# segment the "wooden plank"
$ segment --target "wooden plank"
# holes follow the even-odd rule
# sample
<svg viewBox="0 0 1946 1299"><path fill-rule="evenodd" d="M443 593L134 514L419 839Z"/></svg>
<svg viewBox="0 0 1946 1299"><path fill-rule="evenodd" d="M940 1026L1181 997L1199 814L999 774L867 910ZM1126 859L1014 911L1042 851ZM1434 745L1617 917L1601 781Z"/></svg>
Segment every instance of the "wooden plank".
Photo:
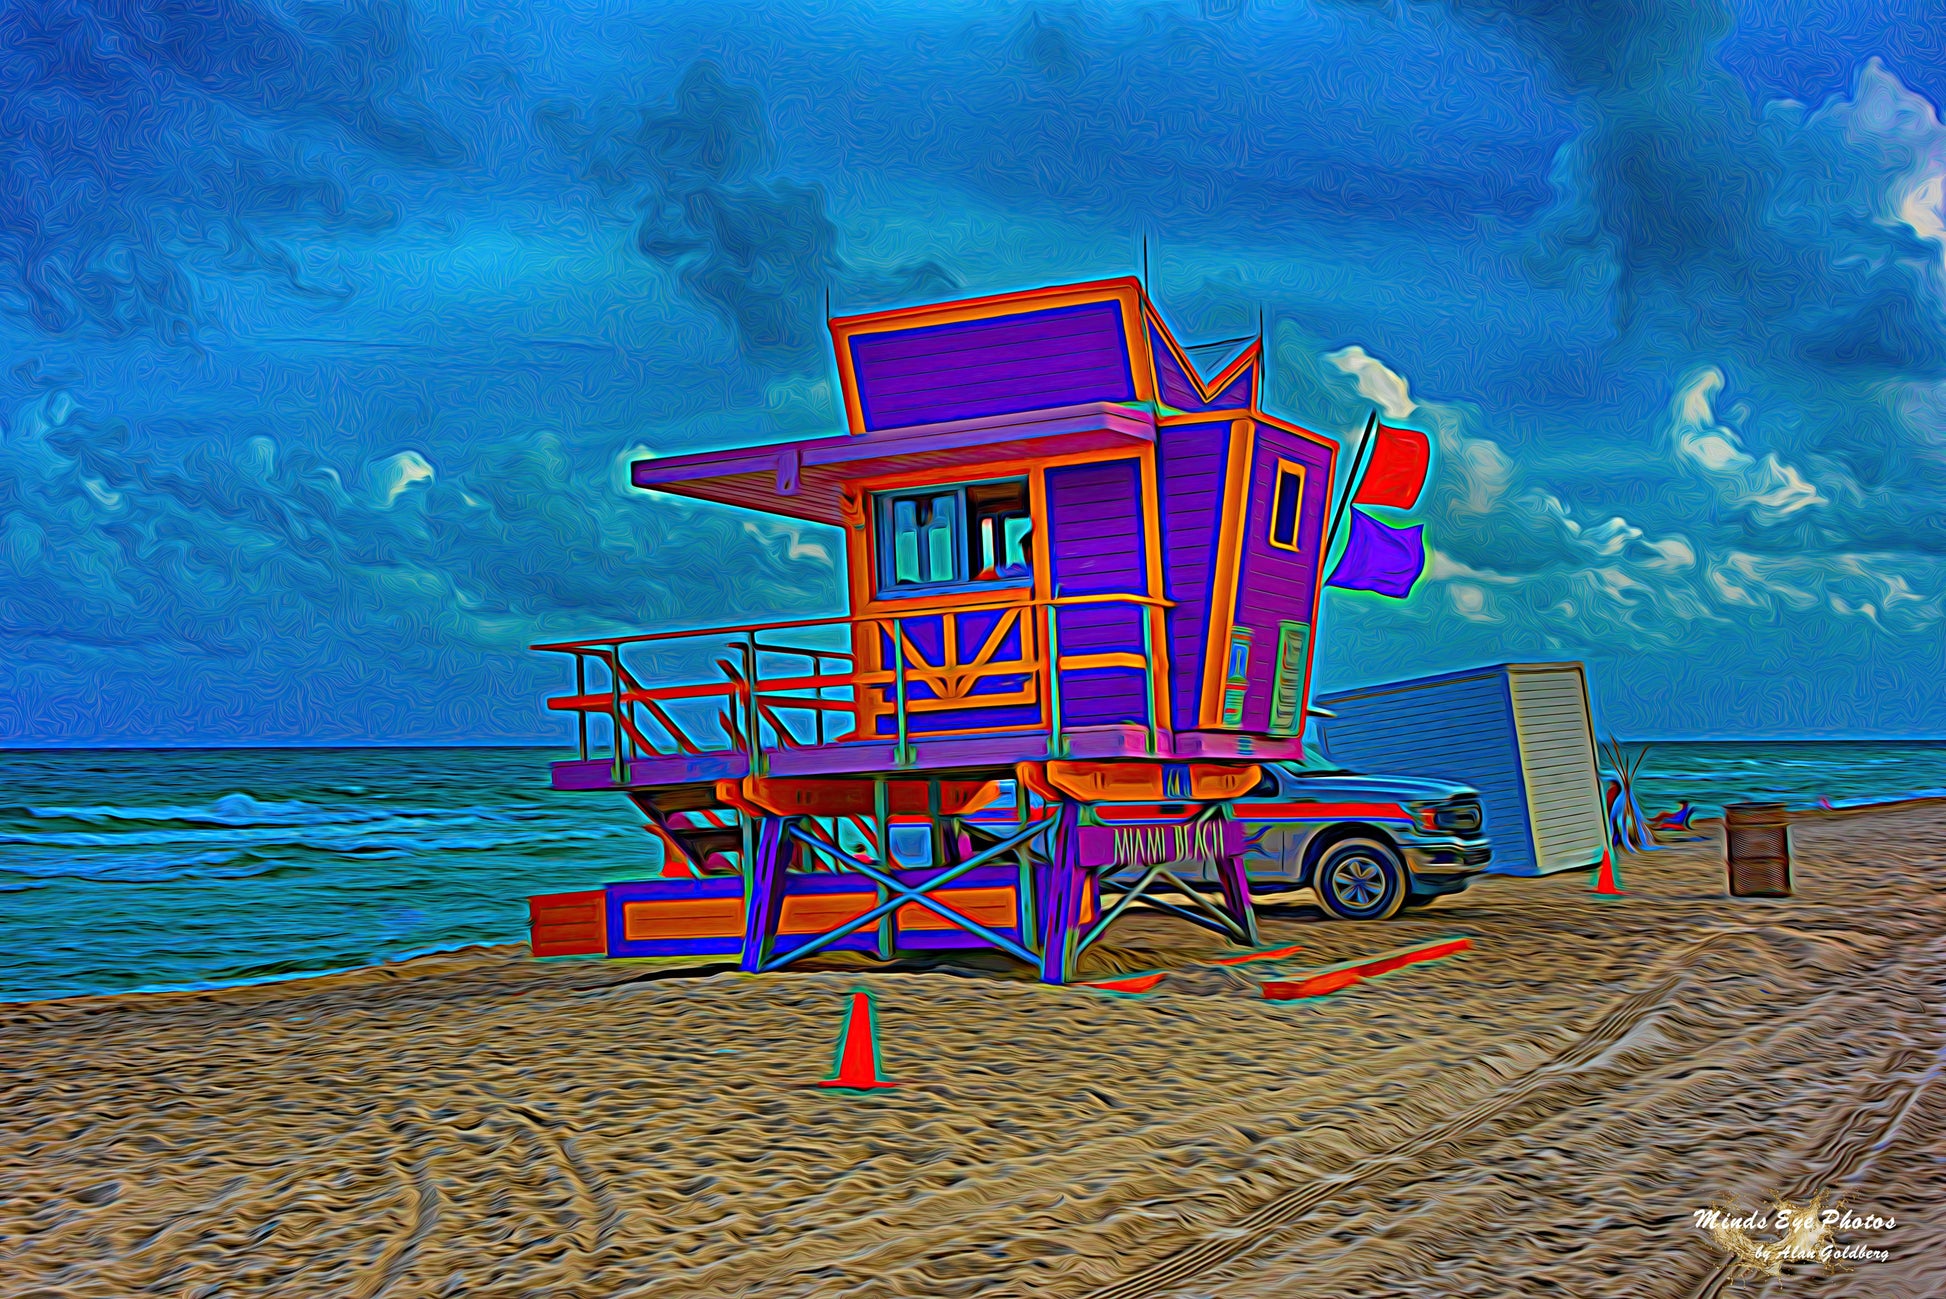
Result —
<svg viewBox="0 0 1946 1299"><path fill-rule="evenodd" d="M528 899L530 918L530 948L533 956L602 955L607 951L602 890L532 896Z"/></svg>
<svg viewBox="0 0 1946 1299"><path fill-rule="evenodd" d="M943 889L933 895L936 900L980 924L1002 931L1012 930L1016 926L1018 899L1016 888L1010 884L990 887L960 889L954 888ZM909 903L896 911L899 930L943 930L955 928L952 922L927 908Z"/></svg>

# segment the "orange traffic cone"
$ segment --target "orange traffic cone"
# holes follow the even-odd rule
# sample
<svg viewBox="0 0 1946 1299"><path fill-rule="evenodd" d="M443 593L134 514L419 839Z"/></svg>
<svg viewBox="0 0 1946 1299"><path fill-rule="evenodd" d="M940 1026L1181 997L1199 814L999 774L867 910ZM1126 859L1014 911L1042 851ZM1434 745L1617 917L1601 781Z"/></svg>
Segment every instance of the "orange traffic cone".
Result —
<svg viewBox="0 0 1946 1299"><path fill-rule="evenodd" d="M867 992L855 992L839 1039L833 1077L818 1081L815 1085L826 1088L860 1090L892 1087L897 1084L881 1077L874 1008Z"/></svg>
<svg viewBox="0 0 1946 1299"><path fill-rule="evenodd" d="M1624 896L1624 891L1620 884L1619 877L1613 863L1611 851L1605 849L1597 869L1596 882L1592 892L1602 896Z"/></svg>

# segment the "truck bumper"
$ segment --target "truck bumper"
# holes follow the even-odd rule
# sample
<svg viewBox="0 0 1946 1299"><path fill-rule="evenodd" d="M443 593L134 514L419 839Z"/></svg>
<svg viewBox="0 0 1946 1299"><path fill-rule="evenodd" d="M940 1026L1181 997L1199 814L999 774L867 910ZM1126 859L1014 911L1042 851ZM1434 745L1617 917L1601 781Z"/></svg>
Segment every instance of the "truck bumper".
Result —
<svg viewBox="0 0 1946 1299"><path fill-rule="evenodd" d="M1411 895L1419 899L1464 891L1473 877L1484 872L1491 860L1490 845L1460 840L1406 841L1400 845L1411 875Z"/></svg>

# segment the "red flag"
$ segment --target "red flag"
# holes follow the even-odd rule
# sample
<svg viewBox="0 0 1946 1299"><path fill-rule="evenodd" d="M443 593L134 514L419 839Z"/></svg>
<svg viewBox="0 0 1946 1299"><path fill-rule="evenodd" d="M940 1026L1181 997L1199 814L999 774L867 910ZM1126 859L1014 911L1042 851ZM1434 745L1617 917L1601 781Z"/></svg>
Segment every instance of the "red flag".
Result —
<svg viewBox="0 0 1946 1299"><path fill-rule="evenodd" d="M1425 434L1412 430L1392 428L1381 424L1376 431L1376 442L1365 473L1353 499L1355 504L1412 509L1424 485L1430 455L1430 442Z"/></svg>

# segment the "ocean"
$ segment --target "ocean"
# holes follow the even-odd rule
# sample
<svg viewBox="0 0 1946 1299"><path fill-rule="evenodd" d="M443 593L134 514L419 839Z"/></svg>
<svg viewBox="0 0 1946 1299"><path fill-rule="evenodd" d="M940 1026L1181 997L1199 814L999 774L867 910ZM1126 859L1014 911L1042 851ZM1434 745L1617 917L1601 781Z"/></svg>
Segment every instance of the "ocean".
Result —
<svg viewBox="0 0 1946 1299"><path fill-rule="evenodd" d="M0 751L0 1000L16 1001L88 993L212 986L363 966L473 944L522 941L530 894L588 888L653 873L660 859L634 808L617 796L553 793L547 763L566 754L545 749L405 749L74 750ZM1734 801L1858 803L1946 791L1946 742L1701 743L1651 742L1638 782L1644 809L1655 813L1688 799L1707 815Z"/></svg>

